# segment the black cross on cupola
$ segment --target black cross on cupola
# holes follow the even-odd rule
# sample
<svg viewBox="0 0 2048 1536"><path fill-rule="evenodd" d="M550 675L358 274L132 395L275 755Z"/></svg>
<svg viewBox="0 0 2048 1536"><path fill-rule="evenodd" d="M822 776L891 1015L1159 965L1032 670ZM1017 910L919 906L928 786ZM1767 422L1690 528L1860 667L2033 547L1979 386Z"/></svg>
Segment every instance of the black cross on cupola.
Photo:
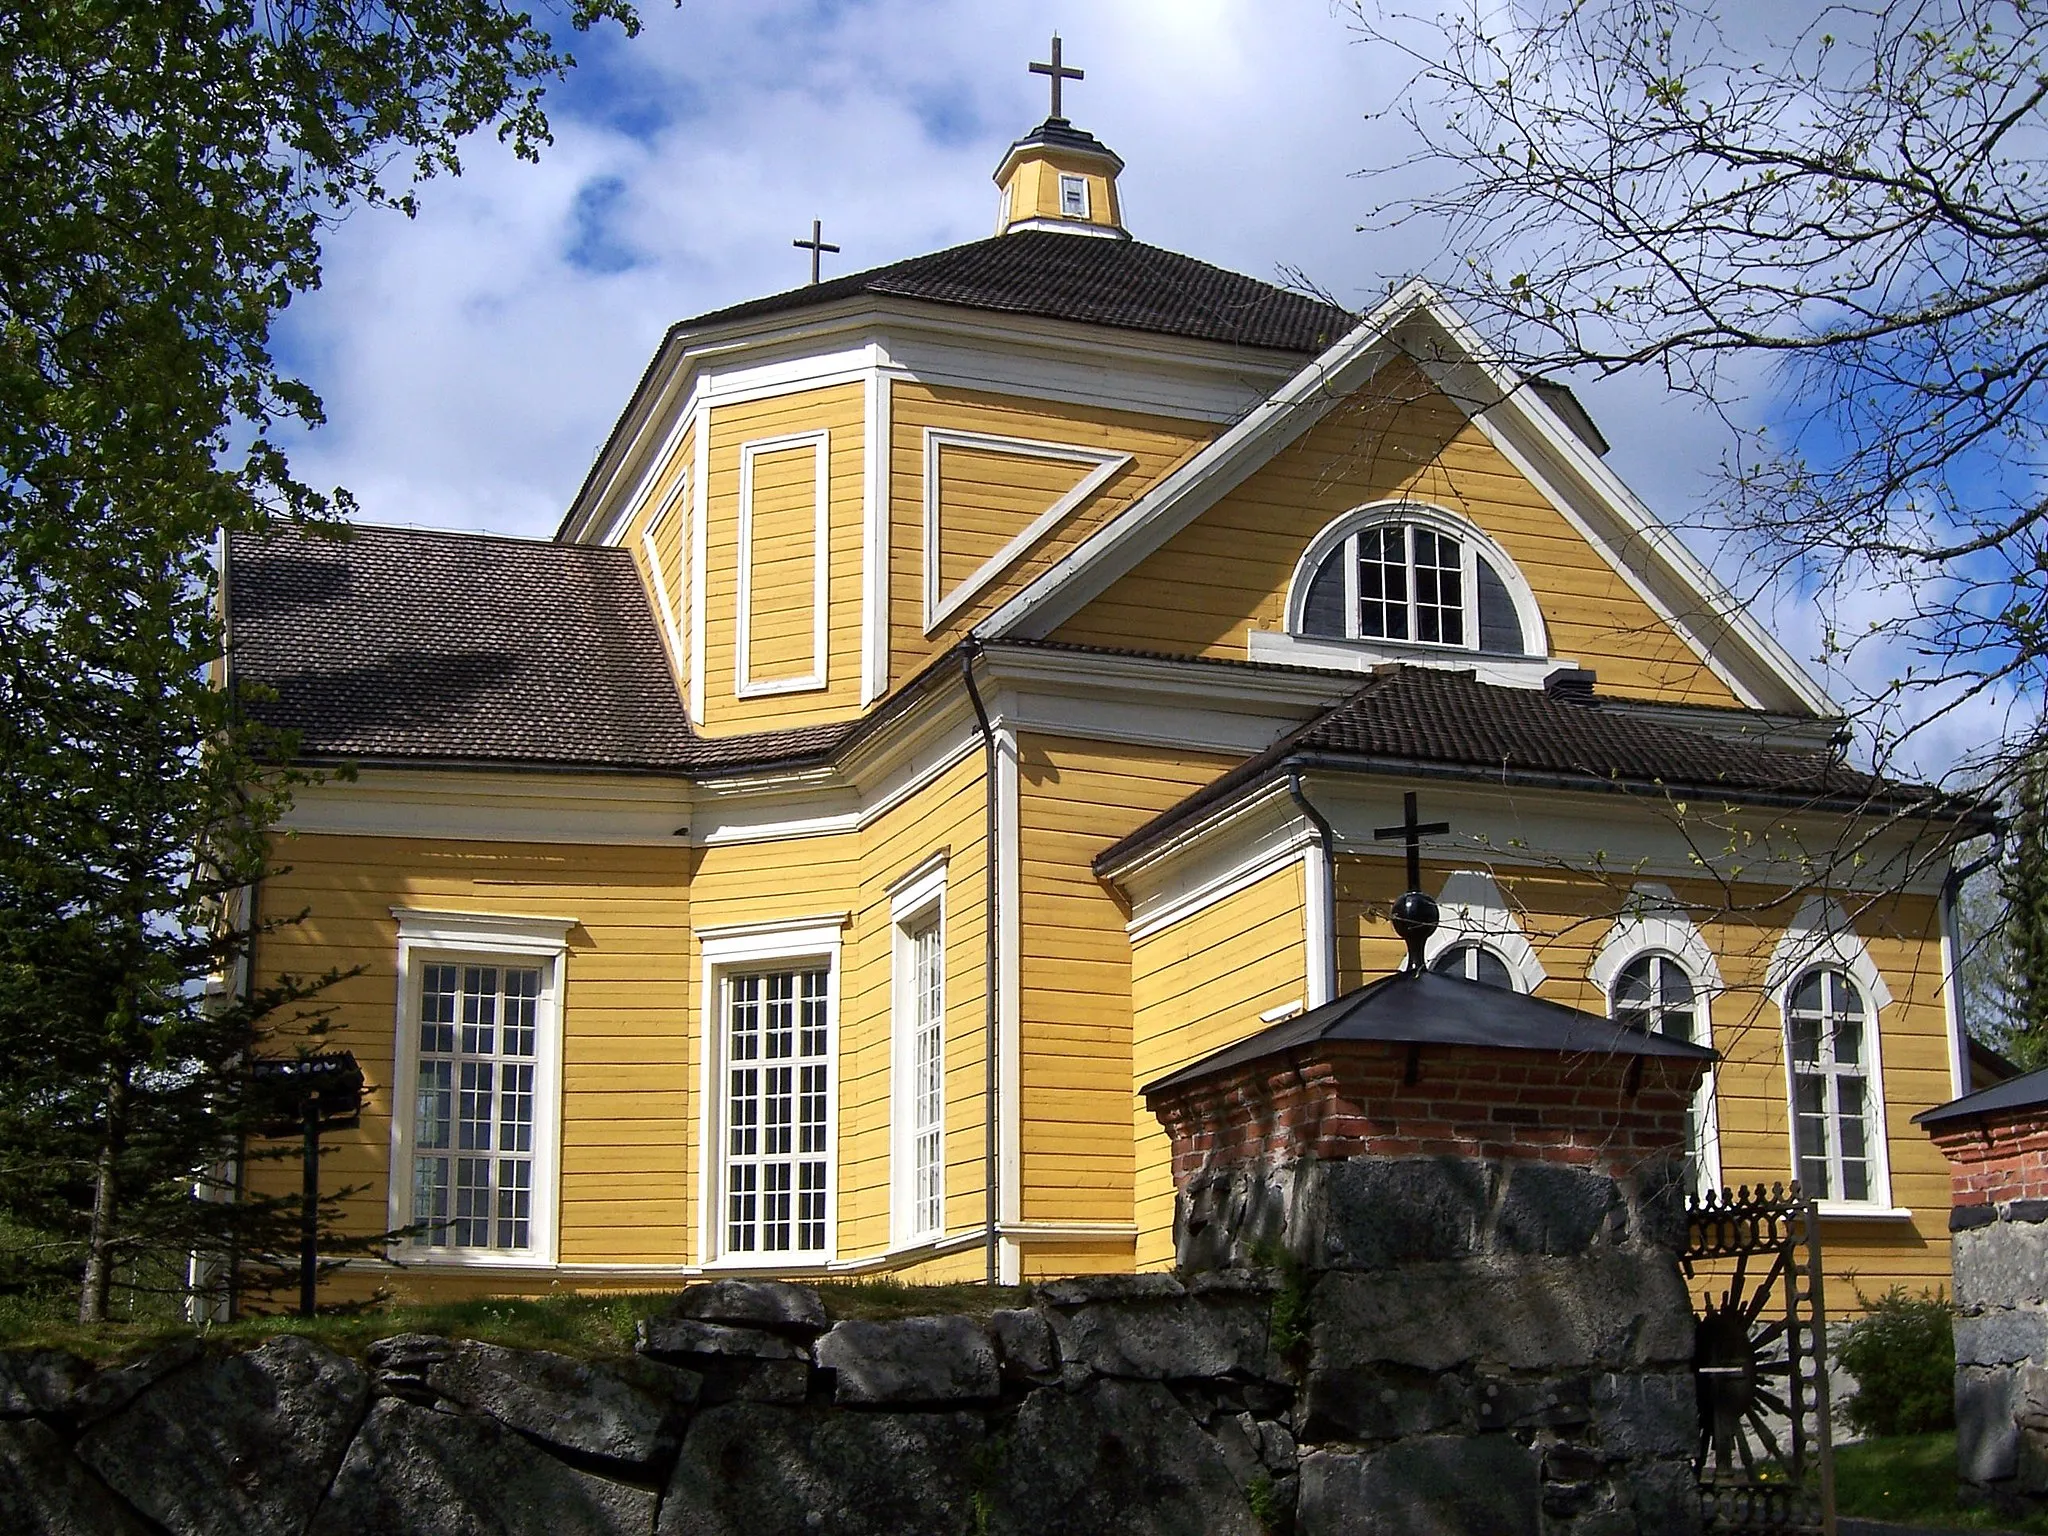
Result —
<svg viewBox="0 0 2048 1536"><path fill-rule="evenodd" d="M1420 838L1450 832L1449 822L1421 823L1418 818L1418 796L1412 790L1404 795L1404 823L1375 829L1374 838L1383 841L1398 837L1405 840L1407 889L1394 903L1391 915L1395 930L1408 946L1406 970L1413 975L1424 971L1424 947L1438 926L1439 912L1436 902L1421 890Z"/></svg>
<svg viewBox="0 0 2048 1536"><path fill-rule="evenodd" d="M1055 32L1051 42L1051 62L1031 62L1028 71L1050 77L1050 119L1064 121L1062 106L1062 85L1065 80L1080 80L1085 78L1085 71L1064 66L1062 60L1062 46L1060 36Z"/></svg>
<svg viewBox="0 0 2048 1536"><path fill-rule="evenodd" d="M838 245L822 241L822 221L814 218L810 240L797 239L792 242L794 247L809 250L811 254L810 285L817 285L821 279L820 259L823 253L839 253L841 249Z"/></svg>

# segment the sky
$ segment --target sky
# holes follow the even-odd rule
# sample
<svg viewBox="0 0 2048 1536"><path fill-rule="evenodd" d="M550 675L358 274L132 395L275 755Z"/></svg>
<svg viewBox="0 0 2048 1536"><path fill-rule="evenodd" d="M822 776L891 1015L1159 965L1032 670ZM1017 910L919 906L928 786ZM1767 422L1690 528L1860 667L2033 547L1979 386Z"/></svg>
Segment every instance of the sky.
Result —
<svg viewBox="0 0 2048 1536"><path fill-rule="evenodd" d="M1330 0L706 0L644 0L642 36L627 43L615 31L573 40L580 67L547 98L556 143L533 166L486 139L469 146L464 176L427 185L418 218L359 211L328 238L321 289L294 302L278 334L279 356L324 397L328 423L292 448L295 471L315 487L347 486L367 521L545 536L552 532L665 330L675 320L803 282L810 257L790 245L817 218L843 253L824 258L830 276L992 234L997 196L991 177L1007 146L1046 116L1046 82L1027 71L1057 29L1085 80L1067 85L1066 115L1122 155L1125 221L1137 238L1271 281L1295 271L1353 309L1455 253L1429 248L1423 231L1360 231L1402 186L1397 167L1415 147L1392 105L1408 75L1401 59L1361 40ZM1614 446L1609 462L1665 520L1684 528L1707 497L1726 442L1720 423L1642 380L1589 384L1581 396ZM1765 619L1803 662L1820 650L1813 605L1789 598ZM1936 773L1987 723L1974 714L1941 726L1913 757ZM1822 676L1840 697L1859 679Z"/></svg>

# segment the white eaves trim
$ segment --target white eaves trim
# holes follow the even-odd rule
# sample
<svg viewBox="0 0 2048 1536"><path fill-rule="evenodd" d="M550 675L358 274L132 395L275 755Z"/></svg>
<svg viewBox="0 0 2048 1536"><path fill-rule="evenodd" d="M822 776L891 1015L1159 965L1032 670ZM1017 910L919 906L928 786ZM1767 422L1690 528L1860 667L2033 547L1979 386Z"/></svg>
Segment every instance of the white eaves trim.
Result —
<svg viewBox="0 0 2048 1536"><path fill-rule="evenodd" d="M1164 540L1187 525L1355 390L1394 355L1391 328L1429 296L1425 285L1412 281L1339 341L1299 371L1229 429L975 628L981 638L1043 638Z"/></svg>

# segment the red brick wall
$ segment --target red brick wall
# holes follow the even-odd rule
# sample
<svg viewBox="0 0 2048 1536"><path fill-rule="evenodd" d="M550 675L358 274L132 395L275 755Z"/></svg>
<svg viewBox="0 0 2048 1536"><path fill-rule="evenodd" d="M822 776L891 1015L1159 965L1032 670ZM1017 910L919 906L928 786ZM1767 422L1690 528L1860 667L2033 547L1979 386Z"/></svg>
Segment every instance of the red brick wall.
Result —
<svg viewBox="0 0 2048 1536"><path fill-rule="evenodd" d="M2017 1112L2006 1121L1983 1121L1937 1133L1932 1139L1950 1162L1953 1207L1979 1205L2019 1199L2048 1199L2048 1106L2035 1106Z"/></svg>
<svg viewBox="0 0 2048 1536"><path fill-rule="evenodd" d="M1173 1139L1175 1184L1182 1189L1197 1172L1254 1161L1287 1162L1312 1154L1324 1160L1362 1155L1518 1158L1598 1168L1615 1175L1683 1147L1685 1115L1701 1069L1698 1063L1663 1058L1623 1058L1473 1047L1424 1047L1412 1060L1409 1046L1370 1042L1321 1042L1151 1097L1147 1102Z"/></svg>

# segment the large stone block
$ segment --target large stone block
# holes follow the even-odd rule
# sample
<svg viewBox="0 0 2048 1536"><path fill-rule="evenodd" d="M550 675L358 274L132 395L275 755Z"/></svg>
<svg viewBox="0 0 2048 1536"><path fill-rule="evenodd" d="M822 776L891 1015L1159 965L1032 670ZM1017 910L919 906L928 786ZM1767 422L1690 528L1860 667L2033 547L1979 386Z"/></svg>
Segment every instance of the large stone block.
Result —
<svg viewBox="0 0 2048 1536"><path fill-rule="evenodd" d="M374 1403L306 1536L584 1536L650 1536L657 1496L564 1464L486 1415L438 1412L395 1398Z"/></svg>
<svg viewBox="0 0 2048 1536"><path fill-rule="evenodd" d="M247 1353L211 1361L168 1376L81 1436L78 1455L130 1504L177 1536L211 1536L227 1530L242 1536L298 1536L318 1504L365 1409L369 1380L357 1365L297 1336L280 1336Z"/></svg>
<svg viewBox="0 0 2048 1536"><path fill-rule="evenodd" d="M1697 1380L1691 1372L1603 1374L1592 1383L1592 1423L1601 1448L1611 1455L1634 1458L1687 1456L1695 1451L1699 1434Z"/></svg>
<svg viewBox="0 0 2048 1536"><path fill-rule="evenodd" d="M1260 1526L1221 1451L1169 1391L1155 1383L1103 1380L1078 1393L1049 1386L1027 1397L1008 1435L1007 1447L985 1493L986 1536L1259 1536Z"/></svg>
<svg viewBox="0 0 2048 1536"><path fill-rule="evenodd" d="M1272 1378L1280 1369L1269 1343L1270 1304L1262 1297L1103 1302L1052 1311L1051 1322L1063 1362L1095 1374L1155 1381L1231 1375Z"/></svg>
<svg viewBox="0 0 2048 1536"><path fill-rule="evenodd" d="M1506 1434L1473 1437L1435 1436L1405 1441L1382 1450L1358 1454L1321 1451L1303 1456L1297 1524L1301 1536L1526 1536L1538 1536L1541 1517L1541 1487L1538 1455Z"/></svg>
<svg viewBox="0 0 2048 1536"><path fill-rule="evenodd" d="M1625 1228L1626 1205L1613 1180L1599 1171L1533 1162L1516 1162L1504 1167L1504 1183L1488 1237L1491 1250L1518 1254L1573 1255L1587 1251L1620 1220Z"/></svg>
<svg viewBox="0 0 2048 1536"><path fill-rule="evenodd" d="M809 1355L806 1348L785 1335L762 1329L672 1317L641 1320L637 1326L636 1349L641 1353L659 1358L689 1361L701 1358L764 1360L804 1359Z"/></svg>
<svg viewBox="0 0 2048 1536"><path fill-rule="evenodd" d="M695 1320L768 1329L808 1338L825 1331L831 1324L820 1294L814 1287L770 1280L723 1279L688 1287L677 1300L674 1315Z"/></svg>
<svg viewBox="0 0 2048 1536"><path fill-rule="evenodd" d="M987 1333L968 1318L956 1316L928 1316L889 1321L848 1321L839 1323L817 1341L815 1357L819 1368L835 1371L835 1402L875 1405L934 1404L992 1398L1000 1393L1001 1381L995 1352Z"/></svg>
<svg viewBox="0 0 2048 1536"><path fill-rule="evenodd" d="M775 1536L779 1533L826 1533L830 1536L950 1536L975 1529L976 1476L984 1475L984 1429L978 1416L965 1413L864 1413L733 1404L702 1412L693 1420L662 1501L659 1536Z"/></svg>
<svg viewBox="0 0 2048 1536"><path fill-rule="evenodd" d="M1970 1312L2048 1302L2048 1224L1999 1221L1954 1235L1951 1249L1954 1301L1961 1310Z"/></svg>
<svg viewBox="0 0 2048 1536"><path fill-rule="evenodd" d="M991 1316L990 1331L996 1346L1001 1366L1005 1372L1032 1380L1048 1380L1058 1375L1059 1363L1056 1344L1046 1317L1035 1309L1000 1309Z"/></svg>
<svg viewBox="0 0 2048 1536"><path fill-rule="evenodd" d="M41 1423L29 1421L0 1424L0 1530L15 1536L149 1536L148 1528L64 1446L57 1434Z"/></svg>
<svg viewBox="0 0 2048 1536"><path fill-rule="evenodd" d="M1465 1365L1560 1373L1691 1360L1693 1323L1688 1300L1673 1257L1656 1251L1610 1250L1578 1258L1491 1258L1374 1273L1337 1272L1323 1277L1313 1293L1312 1359L1316 1370L1392 1363L1435 1372Z"/></svg>
<svg viewBox="0 0 2048 1536"><path fill-rule="evenodd" d="M1952 1324L1957 1365L1962 1366L2006 1366L2030 1362L2048 1362L2048 1310L2040 1307L2016 1307L1957 1317Z"/></svg>
<svg viewBox="0 0 2048 1536"><path fill-rule="evenodd" d="M1304 1204L1308 1225L1302 1241L1289 1244L1298 1259L1314 1268L1373 1269L1457 1259L1479 1251L1482 1235L1499 1192L1500 1173L1496 1164L1470 1159L1419 1157L1398 1159L1354 1158L1314 1165L1307 1175L1311 1192Z"/></svg>
<svg viewBox="0 0 2048 1536"><path fill-rule="evenodd" d="M34 1415L53 1415L68 1409L74 1396L92 1377L92 1367L74 1355L54 1350L31 1350L0 1353L0 1418Z"/></svg>
<svg viewBox="0 0 2048 1536"><path fill-rule="evenodd" d="M2010 1368L1960 1369L1955 1378L1958 1476L1965 1482L1984 1484L2002 1481L2015 1475L2020 1445L2018 1372Z"/></svg>
<svg viewBox="0 0 2048 1536"><path fill-rule="evenodd" d="M66 1415L81 1425L88 1425L124 1409L144 1391L175 1374L197 1365L205 1356L205 1346L196 1338L187 1338L121 1366L102 1370L85 1382L66 1405Z"/></svg>
<svg viewBox="0 0 2048 1536"><path fill-rule="evenodd" d="M1311 1442L1331 1440L1376 1440L1428 1433L1461 1425L1468 1415L1468 1386L1459 1376L1393 1367L1320 1367L1310 1370L1303 1394L1299 1422L1301 1437Z"/></svg>
<svg viewBox="0 0 2048 1536"><path fill-rule="evenodd" d="M600 1365L545 1351L516 1350L475 1342L455 1344L425 1372L425 1381L439 1396L486 1414L538 1440L573 1452L644 1465L674 1447L673 1427L696 1395L702 1379L695 1373L649 1360L625 1359Z"/></svg>

